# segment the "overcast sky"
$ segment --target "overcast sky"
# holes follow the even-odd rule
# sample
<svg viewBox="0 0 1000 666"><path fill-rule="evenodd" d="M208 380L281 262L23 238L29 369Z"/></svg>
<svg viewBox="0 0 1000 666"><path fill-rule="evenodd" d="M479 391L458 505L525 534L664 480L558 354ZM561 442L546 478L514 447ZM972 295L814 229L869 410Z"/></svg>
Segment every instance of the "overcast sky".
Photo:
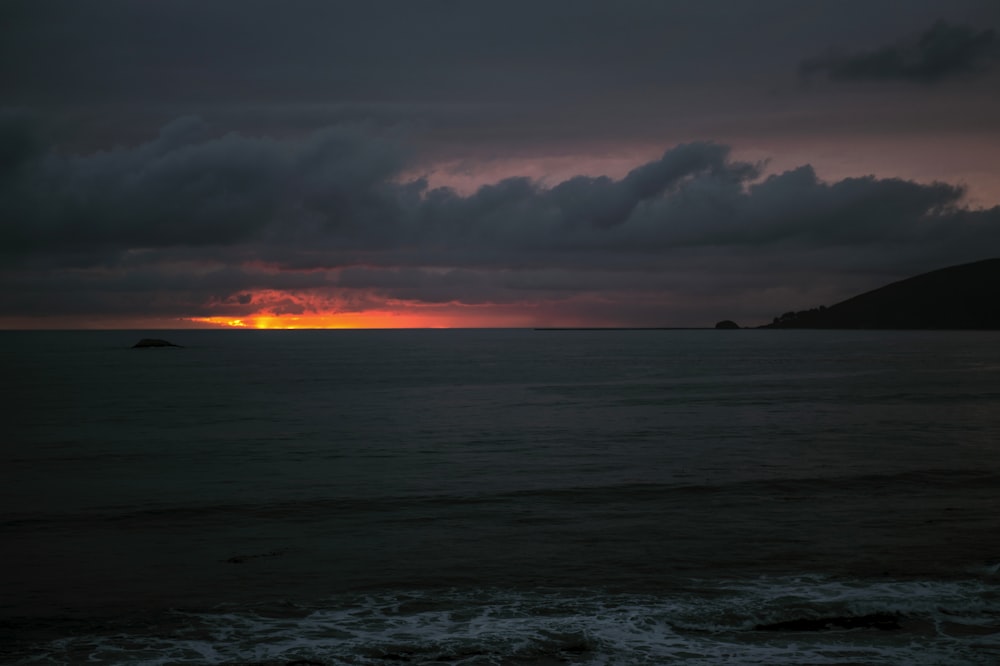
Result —
<svg viewBox="0 0 1000 666"><path fill-rule="evenodd" d="M557 1L410 0L347 2L5 0L0 15L0 327L167 327L221 323L281 326L710 326L722 318L757 326L786 311L826 304L922 271L1000 255L1000 4L993 0Z"/></svg>

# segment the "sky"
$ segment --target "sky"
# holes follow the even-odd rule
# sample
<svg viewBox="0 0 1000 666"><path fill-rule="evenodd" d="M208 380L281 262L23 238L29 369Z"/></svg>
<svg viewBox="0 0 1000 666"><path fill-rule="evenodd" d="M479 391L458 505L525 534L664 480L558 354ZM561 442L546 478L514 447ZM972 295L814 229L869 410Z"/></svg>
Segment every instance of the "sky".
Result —
<svg viewBox="0 0 1000 666"><path fill-rule="evenodd" d="M827 305L919 272L1000 255L1000 4L992 0L707 0L697 3L668 0L583 0L147 1L5 0L0 6L0 328L368 327L711 326L723 318L760 326L786 311Z"/></svg>

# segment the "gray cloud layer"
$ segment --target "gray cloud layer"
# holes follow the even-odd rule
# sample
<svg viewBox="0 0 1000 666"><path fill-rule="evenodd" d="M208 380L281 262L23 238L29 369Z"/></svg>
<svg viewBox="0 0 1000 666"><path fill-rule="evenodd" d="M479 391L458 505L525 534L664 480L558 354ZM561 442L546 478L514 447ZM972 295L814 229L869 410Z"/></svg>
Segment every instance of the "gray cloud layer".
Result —
<svg viewBox="0 0 1000 666"><path fill-rule="evenodd" d="M928 84L972 74L981 74L1000 60L1000 52L994 29L979 30L970 26L952 24L940 19L913 41L904 41L872 51L853 54L832 54L807 60L800 65L800 72L805 76L822 73L835 81L876 81L899 80Z"/></svg>
<svg viewBox="0 0 1000 666"><path fill-rule="evenodd" d="M727 146L706 142L678 145L619 179L580 176L549 186L524 178L507 178L466 195L400 176L410 164L398 137L356 126L332 127L295 140L212 133L198 118L178 118L147 143L85 154L65 154L30 132L30 123L8 116L0 132L0 271L5 287L0 298L0 315L127 313L145 312L173 316L249 313L261 305L249 294L270 290L309 295L317 308L326 300L343 309L361 309L386 297L422 303L545 303L574 309L574 299L589 298L592 317L601 322L686 325L712 322L698 317L744 316L763 321L786 309L816 305L810 298L848 295L860 285L876 286L879 280L983 257L984 250L1000 247L1000 208L973 211L963 206L960 186L868 177L822 182L809 165L763 178L761 166L732 160ZM312 306L295 299L270 303L275 312L299 312Z"/></svg>
<svg viewBox="0 0 1000 666"><path fill-rule="evenodd" d="M904 12L896 0L662 1L537 0L313 2L280 3L251 0L144 2L113 0L85 4L74 0L9 0L0 6L0 84L6 105L41 113L60 134L60 141L86 149L139 141L172 118L191 112L247 133L286 137L345 121L369 121L391 126L408 122L425 130L424 152L451 158L499 153L542 154L613 142L669 145L705 136L734 140L769 133L819 134L857 129L895 131L901 114L914 132L967 127L967 120L885 95L879 101L882 118L855 101L831 115L829 100L807 95L774 94L794 85L796 65L820 44L840 44L860 54L813 65L834 77L860 71L879 76L946 77L984 55L979 45L1000 22L1000 4L975 0L908 0ZM948 106L981 109L982 122L996 130L994 107L966 91L948 90ZM864 52L862 44L889 44L903 35L916 34L941 17L949 23L925 35L929 44Z"/></svg>

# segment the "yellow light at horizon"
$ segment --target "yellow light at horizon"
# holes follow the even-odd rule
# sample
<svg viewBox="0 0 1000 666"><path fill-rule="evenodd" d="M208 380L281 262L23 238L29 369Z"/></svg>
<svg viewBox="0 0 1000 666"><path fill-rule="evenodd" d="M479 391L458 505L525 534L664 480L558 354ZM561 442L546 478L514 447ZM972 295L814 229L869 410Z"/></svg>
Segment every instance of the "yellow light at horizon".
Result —
<svg viewBox="0 0 1000 666"><path fill-rule="evenodd" d="M253 293L252 302L259 310L237 314L186 318L191 324L215 327L256 329L366 329L441 328L519 328L537 326L539 321L549 321L546 310L533 303L485 303L467 304L459 302L427 303L369 297L369 301L382 301L370 309L344 310L337 307L340 303L326 303L316 295L273 291L262 291ZM294 313L281 313L291 305L297 306Z"/></svg>
<svg viewBox="0 0 1000 666"><path fill-rule="evenodd" d="M218 326L267 330L320 329L418 328L447 328L457 325L453 318L418 314L374 311L355 313L314 313L299 315L278 315L268 314L250 315L237 319L231 317L215 316L191 318L191 321Z"/></svg>

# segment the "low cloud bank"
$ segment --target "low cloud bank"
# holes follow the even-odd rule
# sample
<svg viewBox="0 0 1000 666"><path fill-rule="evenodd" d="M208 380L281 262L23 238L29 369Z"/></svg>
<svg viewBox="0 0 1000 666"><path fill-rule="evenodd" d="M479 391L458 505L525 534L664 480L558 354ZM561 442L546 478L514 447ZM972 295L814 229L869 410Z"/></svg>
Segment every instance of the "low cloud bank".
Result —
<svg viewBox="0 0 1000 666"><path fill-rule="evenodd" d="M551 186L526 178L507 178L467 195L401 177L413 167L397 138L355 126L331 127L296 141L231 134L216 136L197 117L178 118L147 143L88 154L64 154L41 138L25 119L9 116L0 121L0 274L6 286L0 298L0 317L150 314L180 317L251 314L266 302L272 312L357 311L387 303L540 306L537 324L592 319L597 323L689 325L714 321L717 315L765 320L778 311L818 304L808 299L841 297L885 279L983 257L984 249L1000 247L1000 208L973 210L964 206L961 186L868 176L824 183L809 165L764 177L762 165L733 161L728 146L707 142L678 145L619 179L579 176Z"/></svg>

